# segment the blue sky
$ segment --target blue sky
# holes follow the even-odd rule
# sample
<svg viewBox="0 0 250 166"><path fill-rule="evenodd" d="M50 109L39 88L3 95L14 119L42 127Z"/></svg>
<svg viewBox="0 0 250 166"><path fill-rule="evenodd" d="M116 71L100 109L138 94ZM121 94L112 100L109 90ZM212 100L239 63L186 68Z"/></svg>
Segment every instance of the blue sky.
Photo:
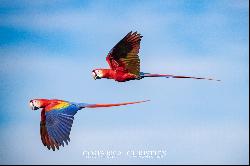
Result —
<svg viewBox="0 0 250 166"><path fill-rule="evenodd" d="M113 164L227 164L249 164L249 85L249 30L249 2L243 0L235 1L231 0L221 1L210 0L160 1L139 0L135 1L107 1L103 0L91 1L32 1L24 0L9 1L1 0L0 5L0 102L1 106L0 117L0 140L1 144L0 157L0 164L96 164L100 163ZM33 98L55 98L78 102L95 103L108 103L150 99L148 103L121 107L98 109L84 109L76 114L71 134L71 141L69 145L55 152L49 151L43 146L40 140L39 130L40 112L31 111L28 106L28 101ZM93 68L107 67L105 57L109 50L125 35L131 30L140 32L143 36L140 49L141 69L144 72L213 77L223 81L188 80L155 78L119 83L109 80L92 80L91 73ZM125 152L130 149L137 150L153 150L167 149L167 154L164 158L147 160L138 158L132 159L126 156L122 156L117 159L87 159L82 156L82 152L86 150L118 150Z"/></svg>

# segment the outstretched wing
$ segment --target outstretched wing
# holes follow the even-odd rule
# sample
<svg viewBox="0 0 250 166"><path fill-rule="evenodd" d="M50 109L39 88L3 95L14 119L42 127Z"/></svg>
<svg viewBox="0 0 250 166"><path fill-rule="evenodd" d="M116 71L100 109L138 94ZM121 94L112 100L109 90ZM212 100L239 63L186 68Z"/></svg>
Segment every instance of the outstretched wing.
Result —
<svg viewBox="0 0 250 166"><path fill-rule="evenodd" d="M51 149L55 150L55 148L59 149L59 145L55 142L56 141L52 139L48 134L46 126L46 121L45 112L44 109L41 113L40 131L41 140L44 146L47 146L48 150L49 149L53 148Z"/></svg>
<svg viewBox="0 0 250 166"><path fill-rule="evenodd" d="M116 69L121 68L127 72L139 76L140 70L140 60L138 55L140 47L140 43L142 36L136 32L132 33L132 31L131 31L121 40L113 47L106 58L107 62L108 62L111 69L116 70Z"/></svg>
<svg viewBox="0 0 250 166"><path fill-rule="evenodd" d="M40 132L42 141L45 147L46 145L48 149L52 149L55 150L55 148L59 149L59 146L64 146L65 142L68 146L68 141L69 143L70 139L69 137L74 118L74 116L79 109L79 107L73 104L70 104L70 105L61 109L55 109L48 111L44 111L44 112L42 116Z"/></svg>

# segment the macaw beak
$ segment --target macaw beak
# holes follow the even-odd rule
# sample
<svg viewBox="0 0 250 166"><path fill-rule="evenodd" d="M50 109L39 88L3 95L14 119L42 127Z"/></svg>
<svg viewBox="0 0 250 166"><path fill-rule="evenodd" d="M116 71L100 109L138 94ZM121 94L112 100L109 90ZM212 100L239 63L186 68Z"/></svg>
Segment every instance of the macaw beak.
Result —
<svg viewBox="0 0 250 166"><path fill-rule="evenodd" d="M92 74L93 78L96 80L97 75L94 71L93 69Z"/></svg>
<svg viewBox="0 0 250 166"><path fill-rule="evenodd" d="M29 105L32 110L36 110L40 108L38 107L36 107L33 102L32 99L29 104Z"/></svg>
<svg viewBox="0 0 250 166"><path fill-rule="evenodd" d="M92 75L95 80L97 79L101 79L93 70Z"/></svg>
<svg viewBox="0 0 250 166"><path fill-rule="evenodd" d="M96 81L96 79L100 79L102 78L96 75L94 78Z"/></svg>

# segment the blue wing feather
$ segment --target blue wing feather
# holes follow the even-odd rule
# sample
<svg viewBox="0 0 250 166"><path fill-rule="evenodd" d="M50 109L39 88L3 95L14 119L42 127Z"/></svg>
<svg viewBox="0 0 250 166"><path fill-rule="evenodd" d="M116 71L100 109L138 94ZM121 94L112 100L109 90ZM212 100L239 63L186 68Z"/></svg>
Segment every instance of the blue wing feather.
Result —
<svg viewBox="0 0 250 166"><path fill-rule="evenodd" d="M52 110L48 112L44 113L46 114L46 126L48 133L49 137L53 140L60 146L64 146L64 141L68 146L68 141L69 143L70 139L69 137L74 118L74 116L80 108L79 106L75 104L72 104L67 107L62 109L56 110Z"/></svg>

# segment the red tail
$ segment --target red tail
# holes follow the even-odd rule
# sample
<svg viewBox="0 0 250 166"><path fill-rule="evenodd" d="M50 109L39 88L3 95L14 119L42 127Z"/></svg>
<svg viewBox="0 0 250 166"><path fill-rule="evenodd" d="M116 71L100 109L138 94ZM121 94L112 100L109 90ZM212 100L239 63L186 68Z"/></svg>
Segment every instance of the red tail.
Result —
<svg viewBox="0 0 250 166"><path fill-rule="evenodd" d="M159 77L174 78L185 78L200 79L213 80L217 81L221 81L222 80L217 80L210 78L197 77L187 76L180 76L165 74L155 74L145 73L141 73L141 76L142 78L147 77Z"/></svg>
<svg viewBox="0 0 250 166"><path fill-rule="evenodd" d="M121 106L124 105L135 104L149 101L151 100L146 100L142 101L130 102L119 103L113 104L90 104L84 107L88 108L92 108L105 107Z"/></svg>

